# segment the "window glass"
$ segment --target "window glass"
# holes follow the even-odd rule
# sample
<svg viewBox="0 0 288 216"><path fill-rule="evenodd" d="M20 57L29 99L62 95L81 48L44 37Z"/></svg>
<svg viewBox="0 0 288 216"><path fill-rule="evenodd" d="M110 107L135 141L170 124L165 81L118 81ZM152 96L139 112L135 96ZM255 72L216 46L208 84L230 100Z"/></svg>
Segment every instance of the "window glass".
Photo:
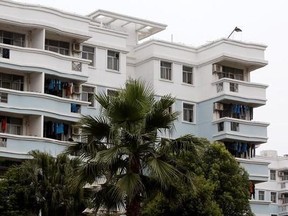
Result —
<svg viewBox="0 0 288 216"><path fill-rule="evenodd" d="M108 50L107 55L107 68L112 70L119 71L119 57L120 53L115 51Z"/></svg>
<svg viewBox="0 0 288 216"><path fill-rule="evenodd" d="M183 67L183 72L182 76L183 80L182 79L183 83L192 84L193 84L193 69L192 67L184 66Z"/></svg>
<svg viewBox="0 0 288 216"><path fill-rule="evenodd" d="M271 201L272 203L276 203L276 192L271 192Z"/></svg>
<svg viewBox="0 0 288 216"><path fill-rule="evenodd" d="M60 41L47 39L45 41L45 50L47 50L58 53L64 55L69 55L69 50L70 44L67 42Z"/></svg>
<svg viewBox="0 0 288 216"><path fill-rule="evenodd" d="M270 170L270 180L276 180L276 170Z"/></svg>
<svg viewBox="0 0 288 216"><path fill-rule="evenodd" d="M94 47L84 46L83 45L82 52L82 58L85 59L91 60L92 61L88 64L91 66L94 66Z"/></svg>
<svg viewBox="0 0 288 216"><path fill-rule="evenodd" d="M161 79L172 80L172 63L168 62L161 61L160 68L160 77Z"/></svg>
<svg viewBox="0 0 288 216"><path fill-rule="evenodd" d="M264 200L265 196L265 192L263 191L259 191L258 194L258 199L260 200Z"/></svg>
<svg viewBox="0 0 288 216"><path fill-rule="evenodd" d="M183 120L188 122L192 122L194 121L193 117L194 119L193 113L194 105L192 104L183 103Z"/></svg>

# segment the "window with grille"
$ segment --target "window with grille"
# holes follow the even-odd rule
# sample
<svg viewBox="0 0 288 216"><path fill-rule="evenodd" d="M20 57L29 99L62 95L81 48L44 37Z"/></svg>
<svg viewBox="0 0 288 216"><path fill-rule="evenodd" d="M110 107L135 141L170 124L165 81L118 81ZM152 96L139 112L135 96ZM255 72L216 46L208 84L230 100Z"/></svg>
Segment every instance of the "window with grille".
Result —
<svg viewBox="0 0 288 216"><path fill-rule="evenodd" d="M95 105L94 95L95 89L94 87L84 86L82 86L81 100L84 101L90 102L89 106L94 107Z"/></svg>
<svg viewBox="0 0 288 216"><path fill-rule="evenodd" d="M172 63L168 62L161 61L160 68L160 77L161 79L172 80Z"/></svg>
<svg viewBox="0 0 288 216"><path fill-rule="evenodd" d="M193 84L193 68L191 67L185 66L184 65L182 71L184 72L182 73L183 79L182 78L183 83L192 84Z"/></svg>
<svg viewBox="0 0 288 216"><path fill-rule="evenodd" d="M258 199L260 200L264 200L265 198L265 191L259 191L258 194Z"/></svg>
<svg viewBox="0 0 288 216"><path fill-rule="evenodd" d="M270 170L270 180L276 180L276 170Z"/></svg>
<svg viewBox="0 0 288 216"><path fill-rule="evenodd" d="M120 54L119 52L108 50L107 55L107 68L112 70L119 71L119 61L120 57L119 59Z"/></svg>
<svg viewBox="0 0 288 216"><path fill-rule="evenodd" d="M183 121L190 122L194 122L194 106L193 104L183 103Z"/></svg>
<svg viewBox="0 0 288 216"><path fill-rule="evenodd" d="M272 203L276 203L276 192L271 192L271 201Z"/></svg>
<svg viewBox="0 0 288 216"><path fill-rule="evenodd" d="M54 40L46 39L45 42L45 50L47 50L58 53L64 55L69 55L70 45L68 42Z"/></svg>
<svg viewBox="0 0 288 216"><path fill-rule="evenodd" d="M229 78L239 80L244 80L244 71L241 69L235 68L224 66L222 68L223 72L221 73L222 77L221 78ZM220 79L220 77L218 78Z"/></svg>
<svg viewBox="0 0 288 216"><path fill-rule="evenodd" d="M11 74L0 73L0 88L12 89L13 90L23 91L24 89L24 78L25 77Z"/></svg>
<svg viewBox="0 0 288 216"><path fill-rule="evenodd" d="M84 46L83 45L82 52L82 58L85 59L90 60L92 61L88 64L91 66L94 66L94 59L95 61L94 55L95 51L94 47Z"/></svg>
<svg viewBox="0 0 288 216"><path fill-rule="evenodd" d="M0 43L2 43L17 46L24 47L25 43L25 36L26 35L22 34L11 32L0 30Z"/></svg>

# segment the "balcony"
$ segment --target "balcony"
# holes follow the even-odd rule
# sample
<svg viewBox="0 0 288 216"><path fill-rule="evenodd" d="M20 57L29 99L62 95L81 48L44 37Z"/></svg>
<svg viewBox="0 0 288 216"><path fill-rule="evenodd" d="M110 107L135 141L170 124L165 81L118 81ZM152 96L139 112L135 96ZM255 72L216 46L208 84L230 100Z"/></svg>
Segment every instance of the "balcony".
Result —
<svg viewBox="0 0 288 216"><path fill-rule="evenodd" d="M0 136L0 157L7 157L11 158L24 159L29 157L27 153L33 150L37 150L47 152L55 156L60 153L64 151L69 144L69 142L65 141L61 141L45 138L36 137L30 136L22 136L18 135L6 134L1 133Z"/></svg>
<svg viewBox="0 0 288 216"><path fill-rule="evenodd" d="M244 169L248 172L249 176L249 180L253 181L255 183L267 182L269 179L269 172L268 168L269 162L259 160L255 158L251 159L236 158L236 159Z"/></svg>
<svg viewBox="0 0 288 216"><path fill-rule="evenodd" d="M87 81L88 75L88 64L91 62L88 60L63 55L49 51L45 50L23 47L19 47L0 43L0 63L6 63L10 64L14 68L20 70L24 67L26 70L40 72L44 71L45 73L82 81L84 82Z"/></svg>
<svg viewBox="0 0 288 216"><path fill-rule="evenodd" d="M251 200L249 201L252 212L256 215L262 216L267 215L267 212L271 212L271 201L254 200Z"/></svg>
<svg viewBox="0 0 288 216"><path fill-rule="evenodd" d="M238 102L241 97L241 101L252 104L256 107L261 105L265 105L266 103L266 88L269 86L265 85L256 83L247 82L239 80L227 78L223 78L213 83L215 96L218 97L223 98L223 100L238 100Z"/></svg>
<svg viewBox="0 0 288 216"><path fill-rule="evenodd" d="M278 207L279 209L279 216L284 216L288 214L288 204L287 200L288 202L287 198L282 201L285 203Z"/></svg>
<svg viewBox="0 0 288 216"><path fill-rule="evenodd" d="M224 117L226 118L221 118L215 121L213 121L213 140L224 141L231 141L236 140L250 142L254 142L255 144L259 143L264 143L268 140L267 133L267 128L269 124L268 123L260 122L250 121L239 119Z"/></svg>
<svg viewBox="0 0 288 216"><path fill-rule="evenodd" d="M82 101L71 99L62 98L52 95L44 94L33 92L19 91L8 89L0 88L0 105L5 112L5 107L7 112L13 112L13 108L19 115L21 112L25 113L29 112L36 115L50 115L51 117L58 118L60 117L69 121L78 121L82 114L84 115L87 114L87 110L90 103Z"/></svg>

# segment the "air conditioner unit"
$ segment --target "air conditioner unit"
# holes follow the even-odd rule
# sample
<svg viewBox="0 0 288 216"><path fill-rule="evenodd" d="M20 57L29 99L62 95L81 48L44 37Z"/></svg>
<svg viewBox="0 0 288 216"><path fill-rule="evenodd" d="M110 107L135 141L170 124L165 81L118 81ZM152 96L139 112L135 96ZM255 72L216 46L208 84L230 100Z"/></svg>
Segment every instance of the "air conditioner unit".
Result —
<svg viewBox="0 0 288 216"><path fill-rule="evenodd" d="M278 176L281 177L285 176L284 175L284 172L278 172Z"/></svg>
<svg viewBox="0 0 288 216"><path fill-rule="evenodd" d="M217 64L213 64L213 72L222 72L222 66Z"/></svg>
<svg viewBox="0 0 288 216"><path fill-rule="evenodd" d="M75 135L80 135L80 128L75 126L73 126L72 129L72 134Z"/></svg>
<svg viewBox="0 0 288 216"><path fill-rule="evenodd" d="M81 52L80 48L80 44L78 43L74 43L73 42L72 47L73 52Z"/></svg>
<svg viewBox="0 0 288 216"><path fill-rule="evenodd" d="M219 103L214 103L214 110L224 110L224 108L223 104Z"/></svg>

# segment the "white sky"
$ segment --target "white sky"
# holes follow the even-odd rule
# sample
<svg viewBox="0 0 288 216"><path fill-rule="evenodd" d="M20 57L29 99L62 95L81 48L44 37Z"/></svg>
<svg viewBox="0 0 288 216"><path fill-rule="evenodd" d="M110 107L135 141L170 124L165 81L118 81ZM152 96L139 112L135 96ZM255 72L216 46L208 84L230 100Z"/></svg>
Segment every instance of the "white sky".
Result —
<svg viewBox="0 0 288 216"><path fill-rule="evenodd" d="M275 1L269 0L200 0L202 1L193 0L88 0L15 0L21 2L39 4L82 15L86 15L98 9L103 9L166 24L168 25L167 29L163 32L155 35L154 38L158 38L169 41L173 33L173 42L179 42L194 46L198 46L220 38L227 37L236 26L242 29L242 32L233 34L231 38L248 42L254 42L268 45L266 52L266 58L269 62L268 66L252 72L252 76L251 81L261 83L268 84L267 95L268 102L266 106L255 109L254 116L254 120L258 121L269 122L268 133L269 138L268 143L262 145L257 151L258 155L261 150L270 149L277 150L279 155L288 154L288 140L286 136L288 133L288 115L285 114L288 109L288 92L286 86L288 89L288 55L284 52L288 50L288 45L287 41L288 37L288 0L279 0Z"/></svg>

